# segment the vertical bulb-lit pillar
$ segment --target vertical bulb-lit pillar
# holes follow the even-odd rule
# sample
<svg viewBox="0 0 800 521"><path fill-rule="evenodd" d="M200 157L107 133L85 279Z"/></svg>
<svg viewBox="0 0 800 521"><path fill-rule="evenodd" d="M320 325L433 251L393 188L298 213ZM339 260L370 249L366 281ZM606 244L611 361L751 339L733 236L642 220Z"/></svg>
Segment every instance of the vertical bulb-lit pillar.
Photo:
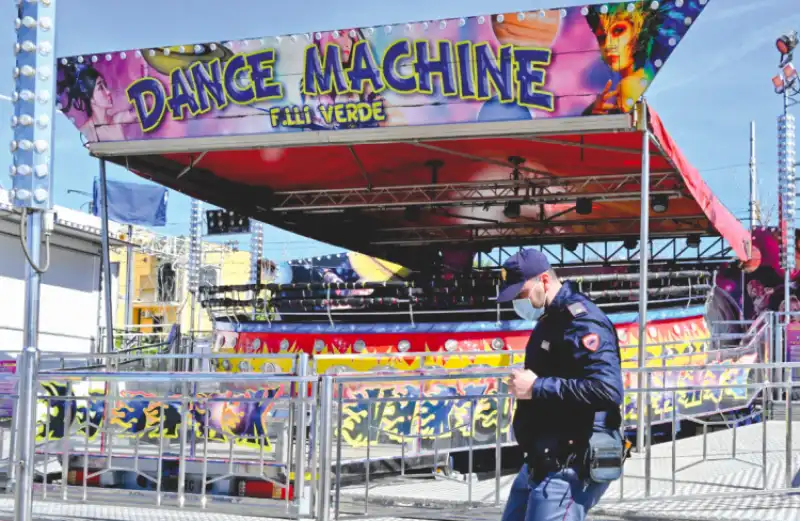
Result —
<svg viewBox="0 0 800 521"><path fill-rule="evenodd" d="M13 161L10 171L12 178L12 202L15 206L33 210L48 210L52 208L52 195L51 157L53 134L55 71L54 46L55 42L54 19L55 9L52 0L17 0L18 16L15 22L18 37L14 47L16 62L13 72L15 87L12 97L15 112L12 117L13 139L10 145Z"/></svg>
<svg viewBox="0 0 800 521"><path fill-rule="evenodd" d="M259 278L260 261L263 255L263 224L259 222L254 222L252 226L251 235L251 241L250 248L251 252L250 263L250 280L251 284L256 284Z"/></svg>
<svg viewBox="0 0 800 521"><path fill-rule="evenodd" d="M795 146L795 121L793 116L788 113L788 98L784 92L784 114L778 118L778 148L779 198L781 266L784 270L784 323L788 327L784 330L783 355L779 360L790 361L790 351L788 330L791 308L791 273L795 268L795 228L794 223L796 203L795 164L796 157Z"/></svg>
<svg viewBox="0 0 800 521"><path fill-rule="evenodd" d="M201 226L202 206L202 202L193 198L191 205L190 230L189 263L188 265L189 291L191 295L190 320L190 334L194 335L196 314L202 264L202 230ZM193 342L194 336L191 337Z"/></svg>
<svg viewBox="0 0 800 521"><path fill-rule="evenodd" d="M794 223L796 199L795 170L796 155L795 126L794 117L788 113L788 85L784 87L784 113L778 120L778 153L779 187L781 226L781 263L784 270L784 303L785 321L783 353L782 360L792 362L789 341L788 326L791 320L791 273L795 268L795 227ZM786 441L787 462L792 458L792 435L791 428L786 431ZM791 488L794 471L787 467L785 474L785 483ZM792 421L792 408L788 407L786 413L786 419L789 425ZM787 400L791 399L794 389L790 387L786 389ZM789 370L784 376L790 380L794 377L793 371Z"/></svg>
<svg viewBox="0 0 800 521"><path fill-rule="evenodd" d="M795 146L795 121L793 116L786 113L778 118L778 147L779 197L781 236L781 262L782 268L789 272L795 268L795 236L794 223L796 204L795 164L796 157Z"/></svg>
<svg viewBox="0 0 800 521"><path fill-rule="evenodd" d="M41 275L48 262L40 259L43 228L49 234L53 220L44 218L52 207L52 155L55 84L55 0L16 0L17 7L15 55L12 127L13 137L10 146L12 161L9 172L12 178L11 204L22 210L26 229L27 261L25 267L26 281L23 342L22 351L18 359L20 376L15 414L16 429L14 445L12 483L15 494L14 520L19 521L31 521L32 511L36 410L39 320Z"/></svg>
<svg viewBox="0 0 800 521"><path fill-rule="evenodd" d="M191 205L189 262L188 266L189 272L189 290L192 295L196 296L199 288L199 284L201 263L201 240L202 236L201 225L202 202L193 198Z"/></svg>

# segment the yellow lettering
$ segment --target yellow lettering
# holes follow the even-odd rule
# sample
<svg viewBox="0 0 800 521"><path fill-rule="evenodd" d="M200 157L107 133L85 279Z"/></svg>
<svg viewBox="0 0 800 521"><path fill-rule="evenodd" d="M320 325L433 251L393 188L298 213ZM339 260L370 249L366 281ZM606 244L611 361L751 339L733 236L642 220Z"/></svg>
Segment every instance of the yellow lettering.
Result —
<svg viewBox="0 0 800 521"><path fill-rule="evenodd" d="M379 101L372 102L372 107L373 119L376 121L386 121L386 115L384 111L383 103Z"/></svg>
<svg viewBox="0 0 800 521"><path fill-rule="evenodd" d="M347 119L347 123L355 123L359 122L358 106L355 104L346 104Z"/></svg>
<svg viewBox="0 0 800 521"><path fill-rule="evenodd" d="M319 111L323 118L326 124L331 124L333 117L333 112L334 106L321 105L319 108Z"/></svg>
<svg viewBox="0 0 800 521"><path fill-rule="evenodd" d="M340 104L336 104L334 108L334 112L336 120L339 123L346 123L345 109L344 105Z"/></svg>

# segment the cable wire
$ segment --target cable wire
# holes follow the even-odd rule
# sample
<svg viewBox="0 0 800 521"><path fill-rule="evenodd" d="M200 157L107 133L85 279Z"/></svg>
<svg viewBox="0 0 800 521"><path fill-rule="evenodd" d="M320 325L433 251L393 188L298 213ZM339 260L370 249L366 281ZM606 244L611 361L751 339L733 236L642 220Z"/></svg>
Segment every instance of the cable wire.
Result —
<svg viewBox="0 0 800 521"><path fill-rule="evenodd" d="M28 262L36 273L42 274L49 270L50 262L50 237L51 233L49 230L45 230L45 263L44 267L41 267L33 260L27 245L27 225L28 209L23 207L21 211L20 228L20 240L24 254Z"/></svg>

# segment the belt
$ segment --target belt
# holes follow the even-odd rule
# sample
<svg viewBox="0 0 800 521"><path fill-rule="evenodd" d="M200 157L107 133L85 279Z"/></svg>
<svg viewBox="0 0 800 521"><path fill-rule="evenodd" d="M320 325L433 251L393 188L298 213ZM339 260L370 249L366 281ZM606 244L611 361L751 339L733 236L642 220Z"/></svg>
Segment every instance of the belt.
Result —
<svg viewBox="0 0 800 521"><path fill-rule="evenodd" d="M540 481L547 477L549 474L559 472L568 468L573 468L583 475L582 471L585 466L585 449L568 452L563 452L559 454L539 454L538 456L530 455L526 458L530 474L534 481Z"/></svg>
<svg viewBox="0 0 800 521"><path fill-rule="evenodd" d="M607 411L600 411L595 413L594 418L594 426L603 429L618 429L621 424L621 419L618 412L616 412L616 417Z"/></svg>
<svg viewBox="0 0 800 521"><path fill-rule="evenodd" d="M526 454L526 460L530 473L536 482L545 478L548 474L561 471L567 468L574 468L581 475L587 474L586 459L588 447L588 439L564 440L555 446L546 447L538 451ZM594 424L595 428L603 429L616 428L613 414L606 411L596 412L594 418Z"/></svg>

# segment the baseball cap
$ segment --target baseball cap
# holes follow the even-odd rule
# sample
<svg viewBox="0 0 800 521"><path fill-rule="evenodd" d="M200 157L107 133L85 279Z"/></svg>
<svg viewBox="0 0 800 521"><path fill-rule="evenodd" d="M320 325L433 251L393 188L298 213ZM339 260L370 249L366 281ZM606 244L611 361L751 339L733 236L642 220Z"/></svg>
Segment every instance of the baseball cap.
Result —
<svg viewBox="0 0 800 521"><path fill-rule="evenodd" d="M503 282L500 293L497 299L498 302L508 302L517 298L527 280L538 276L550 269L550 265L545 255L537 250L529 249L525 249L507 259L503 266L501 271Z"/></svg>

